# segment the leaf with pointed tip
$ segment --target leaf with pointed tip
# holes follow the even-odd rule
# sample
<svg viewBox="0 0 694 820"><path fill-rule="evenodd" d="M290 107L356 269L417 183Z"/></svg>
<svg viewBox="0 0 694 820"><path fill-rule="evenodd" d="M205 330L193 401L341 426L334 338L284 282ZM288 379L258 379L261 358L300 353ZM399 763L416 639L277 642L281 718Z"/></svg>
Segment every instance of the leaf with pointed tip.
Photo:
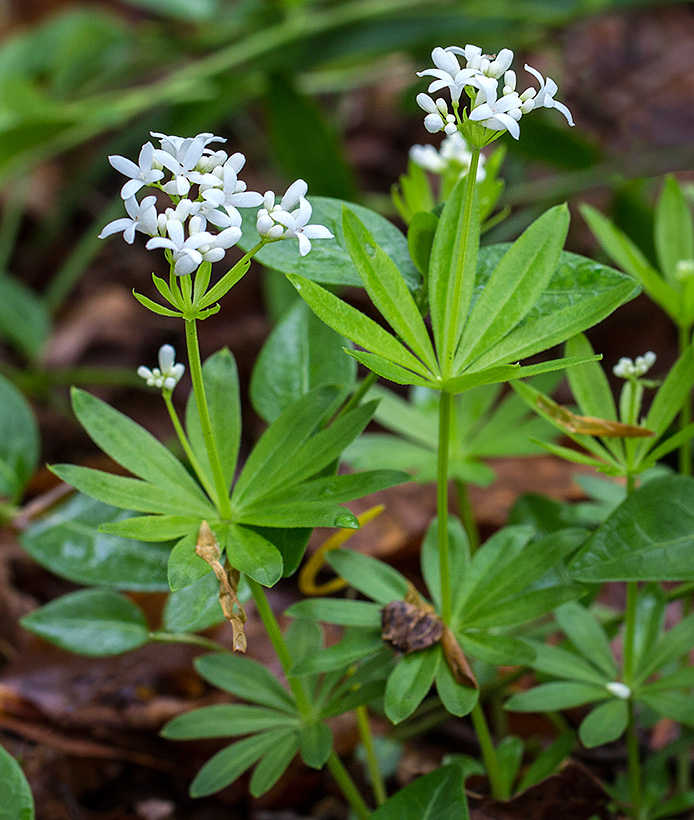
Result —
<svg viewBox="0 0 694 820"><path fill-rule="evenodd" d="M378 603L386 604L396 600L403 600L408 591L409 585L405 577L389 565L361 553L347 550L333 550L326 553L325 560L333 569L353 587Z"/></svg>
<svg viewBox="0 0 694 820"><path fill-rule="evenodd" d="M437 645L428 649L407 655L400 659L395 668L389 676L387 681L384 702L386 714L393 723L399 723L411 715L431 689L442 658L441 648Z"/></svg>
<svg viewBox="0 0 694 820"><path fill-rule="evenodd" d="M0 375L0 442L0 497L7 496L16 501L20 499L23 491L38 463L40 446L39 431L33 412L21 393L9 380Z"/></svg>
<svg viewBox="0 0 694 820"><path fill-rule="evenodd" d="M460 775L459 766L448 765L419 778L395 794L371 815L371 820L452 820L468 820L469 816L467 801L464 790L464 780Z"/></svg>
<svg viewBox="0 0 694 820"><path fill-rule="evenodd" d="M174 318L181 318L182 315L180 311L165 307L142 295L133 290L132 292L137 301L154 313L162 316Z"/></svg>
<svg viewBox="0 0 694 820"><path fill-rule="evenodd" d="M660 267L667 281L678 287L677 268L679 261L694 261L694 228L690 206L676 178L669 173L665 179L655 211L655 245Z"/></svg>
<svg viewBox="0 0 694 820"><path fill-rule="evenodd" d="M198 657L194 663L196 670L209 683L242 699L276 710L296 716L296 705L292 697L281 685L275 676L260 663L244 656L221 653L214 653Z"/></svg>
<svg viewBox="0 0 694 820"><path fill-rule="evenodd" d="M628 721L628 708L627 701L613 698L601 704L591 711L589 715L584 719L579 727L579 737L584 746L591 748L604 745L618 739L626 729Z"/></svg>

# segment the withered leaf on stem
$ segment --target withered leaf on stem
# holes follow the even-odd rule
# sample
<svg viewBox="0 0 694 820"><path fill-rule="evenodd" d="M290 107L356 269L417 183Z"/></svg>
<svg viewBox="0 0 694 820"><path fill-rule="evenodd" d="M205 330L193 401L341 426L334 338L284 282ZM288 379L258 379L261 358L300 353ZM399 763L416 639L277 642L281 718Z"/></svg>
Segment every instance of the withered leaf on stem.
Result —
<svg viewBox="0 0 694 820"><path fill-rule="evenodd" d="M234 651L246 652L247 640L245 634L244 627L247 617L237 595L240 576L239 570L229 566L227 561L223 566L220 560L221 554L216 538L207 522L203 521L201 525L196 543L196 554L210 565L218 580L220 589L219 594L220 604L225 617L230 623L232 627L232 647Z"/></svg>
<svg viewBox="0 0 694 820"><path fill-rule="evenodd" d="M654 436L654 432L644 427L610 420L587 416L583 416L575 414L545 397L537 397L537 406L549 415L556 422L568 432L576 434L586 434L600 437L623 438L638 438Z"/></svg>

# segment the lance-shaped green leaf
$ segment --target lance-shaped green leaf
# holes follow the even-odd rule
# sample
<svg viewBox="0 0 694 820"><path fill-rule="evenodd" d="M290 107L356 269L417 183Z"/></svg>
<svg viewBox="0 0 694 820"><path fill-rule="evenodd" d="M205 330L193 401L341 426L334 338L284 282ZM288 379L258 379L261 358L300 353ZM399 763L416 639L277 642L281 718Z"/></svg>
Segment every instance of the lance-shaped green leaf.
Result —
<svg viewBox="0 0 694 820"><path fill-rule="evenodd" d="M640 442L642 449L651 449L648 445L654 444L666 431L689 397L694 381L694 350L691 344L686 348L670 370L667 376L657 392L649 409L644 425L655 433L654 438L647 442Z"/></svg>
<svg viewBox="0 0 694 820"><path fill-rule="evenodd" d="M51 471L64 481L92 498L123 509L148 513L177 515L181 512L204 519L215 518L217 514L212 504L203 497L198 500L184 493L181 496L165 487L158 486L142 480L115 475L94 469L67 464L50 466Z"/></svg>
<svg viewBox="0 0 694 820"><path fill-rule="evenodd" d="M163 489L167 489L178 498L194 504L207 501L201 489L178 459L146 430L121 413L95 397L81 390L73 389L72 398L74 412L80 422L94 442L109 456L135 475Z"/></svg>
<svg viewBox="0 0 694 820"><path fill-rule="evenodd" d="M107 534L105 522L111 521L116 526L136 519L127 519L122 511L81 494L76 494L41 518L33 521L20 535L21 544L36 561L58 575L79 584L108 586L133 591L167 591L166 570L170 549L168 544L143 544Z"/></svg>
<svg viewBox="0 0 694 820"><path fill-rule="evenodd" d="M249 784L249 791L253 797L259 797L270 789L284 773L299 750L299 742L298 733L293 732L275 733L275 741L273 745L261 758L255 768Z"/></svg>
<svg viewBox="0 0 694 820"><path fill-rule="evenodd" d="M412 714L429 692L434 682L439 665L442 661L442 655L440 646L435 646L428 649L407 655L398 662L388 678L386 685L385 698L384 702L386 714L393 723L397 724Z"/></svg>
<svg viewBox="0 0 694 820"><path fill-rule="evenodd" d="M313 281L331 284L361 286L362 282L356 272L347 248L342 227L342 210L346 205L366 227L380 247L394 262L411 291L416 291L421 283L421 278L409 255L406 237L390 222L379 214L365 207L337 199L311 196L312 212L312 222L326 226L334 234L334 239L317 241L312 246L311 253L304 257L299 256L295 242L291 240L267 244L254 258L265 266L289 275L298 274ZM259 240L254 220L244 220L243 233L239 246L245 250L250 250Z"/></svg>
<svg viewBox="0 0 694 820"><path fill-rule="evenodd" d="M292 697L281 685L275 676L261 664L246 657L219 653L214 653L197 658L194 663L196 670L207 681L213 685L238 697L269 708L296 715L296 706Z"/></svg>
<svg viewBox="0 0 694 820"><path fill-rule="evenodd" d="M302 759L309 766L316 769L321 769L325 764L332 751L332 732L324 722L315 722L304 726L299 733L299 746Z"/></svg>
<svg viewBox="0 0 694 820"><path fill-rule="evenodd" d="M573 708L589 703L607 699L612 697L604 687L585 683L558 681L538 685L527 691L513 695L505 705L505 708L511 711L532 712L543 712Z"/></svg>
<svg viewBox="0 0 694 820"><path fill-rule="evenodd" d="M578 404L582 414L609 420L618 420L615 402L608 380L602 367L595 360L573 367L567 371L567 375L572 393ZM592 357L594 353L593 347L585 335L578 334L567 341L565 350L568 356L579 356Z"/></svg>
<svg viewBox="0 0 694 820"><path fill-rule="evenodd" d="M667 174L656 208L654 236L659 265L666 279L676 287L680 284L677 277L678 262L694 260L694 229L690 207L686 198L675 177Z"/></svg>
<svg viewBox="0 0 694 820"><path fill-rule="evenodd" d="M0 497L7 496L14 500L18 501L38 462L40 443L38 427L31 409L19 390L4 377L0 376L0 443Z"/></svg>
<svg viewBox="0 0 694 820"><path fill-rule="evenodd" d="M325 289L301 276L291 274L288 278L311 309L322 321L338 333L371 352L425 377L429 375L426 366L418 359L391 334L374 321Z"/></svg>
<svg viewBox="0 0 694 820"><path fill-rule="evenodd" d="M522 320L504 337L481 354L473 366L478 369L525 358L559 343L602 320L620 305L639 294L639 286L633 279L613 269L572 253L562 252L559 257L559 263L545 290ZM499 258L508 246L489 246L480 252L480 261L475 292L483 291ZM459 358L455 365L464 364Z"/></svg>
<svg viewBox="0 0 694 820"><path fill-rule="evenodd" d="M621 737L626 729L628 721L628 706L626 701L614 698L596 707L584 720L579 727L579 737L584 746L591 748L607 744Z"/></svg>
<svg viewBox="0 0 694 820"><path fill-rule="evenodd" d="M343 578L353 587L380 604L386 604L396 600L404 599L409 587L406 578L389 565L363 554L348 550L334 550L327 553L325 557L326 562Z"/></svg>
<svg viewBox="0 0 694 820"><path fill-rule="evenodd" d="M190 794L194 797L202 797L220 790L234 781L274 746L277 742L283 742L288 733L286 729L263 732L249 737L228 746L215 755L203 766L194 779L190 787Z"/></svg>
<svg viewBox="0 0 694 820"><path fill-rule="evenodd" d="M255 365L250 384L250 393L254 408L269 423L278 418L284 410L310 390L325 385L339 385L341 399L353 384L356 376L356 363L344 354L345 340L319 320L300 299L295 305L287 311L270 335L262 348Z"/></svg>
<svg viewBox="0 0 694 820"><path fill-rule="evenodd" d="M376 628L381 624L381 606L375 603L343 599L323 598L312 598L297 602L290 607L285 614L294 618L303 618L314 619L329 623L347 626L354 626Z"/></svg>
<svg viewBox="0 0 694 820"><path fill-rule="evenodd" d="M659 638L656 644L650 647L648 652L642 659L636 671L636 681L642 682L667 664L689 652L694 642L694 614L689 614L675 626Z"/></svg>
<svg viewBox="0 0 694 820"><path fill-rule="evenodd" d="M274 544L255 531L247 527L231 523L226 530L225 536L223 541L227 558L231 566L248 575L259 583L268 586L274 585L282 576L283 567L282 556Z"/></svg>
<svg viewBox="0 0 694 820"><path fill-rule="evenodd" d="M464 392L478 386L495 383L499 383L508 381L519 378L522 374L522 369L520 365L516 363L499 365L487 368L474 372L461 374L448 379L444 384L446 392L457 394Z"/></svg>
<svg viewBox="0 0 694 820"><path fill-rule="evenodd" d="M440 383L434 378L428 378L420 376L380 355L364 351L344 349L347 353L377 375L397 384L410 385L433 388L440 388Z"/></svg>
<svg viewBox="0 0 694 820"><path fill-rule="evenodd" d="M194 529L199 529L201 519L197 517L174 515L155 515L151 516L139 516L111 522L99 523L99 532L118 535L124 538L137 539L148 542L156 542L167 541L179 538Z"/></svg>
<svg viewBox="0 0 694 820"><path fill-rule="evenodd" d="M380 628L372 630L360 629L348 631L340 642L299 662L292 670L292 675L304 675L343 670L359 660L379 652L384 646Z"/></svg>
<svg viewBox="0 0 694 820"><path fill-rule="evenodd" d="M604 674L614 680L618 676L618 671L606 632L600 623L590 611L576 602L570 602L559 608L555 614L559 626L578 652L588 659L602 670Z"/></svg>
<svg viewBox="0 0 694 820"><path fill-rule="evenodd" d="M444 207L434 236L428 280L430 309L436 350L441 371L446 377L452 375L453 358L466 320L475 284L479 238L479 205L475 190L469 209L464 208L467 180L465 176L456 185Z"/></svg>
<svg viewBox="0 0 694 820"><path fill-rule="evenodd" d="M424 322L401 274L394 263L378 245L367 229L351 211L343 209L343 228L347 247L371 300L396 333L427 366L433 372L437 371L436 357Z"/></svg>
<svg viewBox="0 0 694 820"><path fill-rule="evenodd" d="M236 468L241 432L241 416L237 367L234 359L229 350L225 348L218 351L208 358L202 368L204 386L212 430L226 485L230 487ZM192 448L198 461L212 484L213 476L199 418L194 392L190 392L186 408L186 431Z"/></svg>
<svg viewBox="0 0 694 820"><path fill-rule="evenodd" d="M80 654L95 657L103 657L120 654L142 646L149 641L149 631L145 615L133 602L116 592L99 589L84 589L62 596L25 616L20 620L23 627L61 648Z"/></svg>
<svg viewBox="0 0 694 820"><path fill-rule="evenodd" d="M516 242L511 245L494 270L468 318L456 357L456 361L471 362L507 335L530 311L544 292L556 269L569 226L569 214L566 205L561 205L549 210L531 224Z"/></svg>
<svg viewBox="0 0 694 820"><path fill-rule="evenodd" d="M181 312L165 307L143 295L133 290L133 295L137 301L152 312L159 315L171 318L181 318L182 316Z"/></svg>
<svg viewBox="0 0 694 820"><path fill-rule="evenodd" d="M535 657L533 650L529 645L516 638L510 636L471 630L465 631L457 631L456 635L466 655L475 657L494 665L530 665Z"/></svg>
<svg viewBox="0 0 694 820"><path fill-rule="evenodd" d="M254 447L246 462L233 490L233 500L235 505L241 505L246 497L252 494L251 488L257 488L259 492L267 489L267 483L274 479L278 464L290 462L321 423L334 405L336 390L331 387L322 387L311 391L289 407L271 424Z"/></svg>
<svg viewBox="0 0 694 820"><path fill-rule="evenodd" d="M524 773L518 785L519 794L556 771L561 764L570 754L576 744L576 736L574 732L569 730L562 734L540 753Z"/></svg>
<svg viewBox="0 0 694 820"><path fill-rule="evenodd" d="M239 704L216 704L197 709L178 716L169 721L161 731L161 735L167 739L182 740L221 737L250 734L278 727L300 726L298 717L269 708Z"/></svg>
<svg viewBox="0 0 694 820"><path fill-rule="evenodd" d="M649 296L669 315L676 320L680 313L680 298L677 291L662 279L661 275L652 267L638 247L608 219L595 209L584 204L580 209L583 216L601 247L617 266L625 271L642 283Z"/></svg>
<svg viewBox="0 0 694 820"><path fill-rule="evenodd" d="M34 820L35 815L33 798L30 787L19 764L4 748L0 747L0 794L2 801L2 811L7 820Z"/></svg>
<svg viewBox="0 0 694 820"><path fill-rule="evenodd" d="M448 663L444 661L439 664L435 681L438 695L443 705L449 713L459 717L469 714L475 706L479 698L479 689L462 685L455 679Z"/></svg>
<svg viewBox="0 0 694 820"><path fill-rule="evenodd" d="M538 671L560 678L570 679L575 681L603 686L611 677L591 662L593 657L586 659L575 652L556 646L529 639L525 639L535 652L535 658L532 663L532 667Z"/></svg>
<svg viewBox="0 0 694 820"><path fill-rule="evenodd" d="M683 476L668 476L650 481L630 495L609 517L587 542L569 564L570 574L578 580L595 583L613 580L652 581L679 580L694 580L694 565L691 558L694 545L694 479Z"/></svg>
<svg viewBox="0 0 694 820"><path fill-rule="evenodd" d="M186 588L208 574L211 566L196 554L196 544L199 528L199 526L178 541L170 553L168 564L168 580L171 591L175 591Z"/></svg>

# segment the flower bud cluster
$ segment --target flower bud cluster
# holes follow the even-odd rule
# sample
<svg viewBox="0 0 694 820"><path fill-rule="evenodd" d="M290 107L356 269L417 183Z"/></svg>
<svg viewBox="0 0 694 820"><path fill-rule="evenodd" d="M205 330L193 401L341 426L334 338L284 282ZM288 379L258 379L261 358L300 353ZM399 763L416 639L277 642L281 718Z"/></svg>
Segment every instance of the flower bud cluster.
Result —
<svg viewBox="0 0 694 820"><path fill-rule="evenodd" d="M614 375L627 379L632 379L642 377L652 367L656 360L656 354L648 350L644 355L638 357L634 360L627 357L621 357L613 369Z"/></svg>
<svg viewBox="0 0 694 820"><path fill-rule="evenodd" d="M451 135L444 138L438 151L433 145L415 145L410 148L409 157L416 165L429 172L440 175L457 172L461 176L468 173L472 156L469 145L461 134L457 131ZM476 178L477 183L485 179L484 163L485 157L480 155Z"/></svg>
<svg viewBox="0 0 694 820"><path fill-rule="evenodd" d="M449 137L463 124L458 110L463 89L470 98L470 107L465 116L467 120L477 123L493 132L487 142L506 130L517 140L520 134L519 122L522 116L539 107L555 108L563 114L570 125L574 125L569 109L562 103L555 100L554 96L558 89L552 78L545 78L534 68L525 64L525 69L537 79L540 88L529 88L519 94L516 90L516 73L510 68L514 55L510 49L503 49L495 56L483 54L480 47L469 44L464 48L452 46L446 48L438 47L433 50L432 57L435 67L418 72L418 76L433 77L428 89L430 95L445 88L449 89L454 113L449 113L446 101L442 98L434 99L426 94L417 95L417 103L426 112L425 127L431 134L443 130Z"/></svg>
<svg viewBox="0 0 694 820"><path fill-rule="evenodd" d="M127 243L132 243L137 231L151 237L146 245L147 249L164 249L176 275L183 276L193 273L204 262L214 263L223 259L228 249L237 244L241 237L242 218L239 208L261 208L261 212L268 212L267 204L268 196L247 190L247 184L238 177L246 161L244 154L215 150L207 146L226 141L208 132L187 138L151 132L161 145L158 149L149 141L141 149L137 163L121 156L109 156L110 165L129 178L120 190L128 216L114 220L105 226L99 236L103 238L121 231ZM306 198L307 186L302 179L291 185L283 201L292 191L291 202L281 207L281 218L272 216L273 223L284 226L271 235L260 233L265 240L273 240L297 237L302 256L310 251L310 239L332 238L330 231L321 225L308 225L312 210ZM152 195L136 199L142 188L157 188L169 197L169 204L161 208L159 197ZM272 208L276 207L272 194Z"/></svg>
<svg viewBox="0 0 694 820"><path fill-rule="evenodd" d="M159 366L152 369L145 366L140 366L137 371L138 375L145 380L148 386L169 391L173 390L183 376L186 367L181 363L175 363L176 352L172 345L165 344L160 349L158 355L158 360Z"/></svg>

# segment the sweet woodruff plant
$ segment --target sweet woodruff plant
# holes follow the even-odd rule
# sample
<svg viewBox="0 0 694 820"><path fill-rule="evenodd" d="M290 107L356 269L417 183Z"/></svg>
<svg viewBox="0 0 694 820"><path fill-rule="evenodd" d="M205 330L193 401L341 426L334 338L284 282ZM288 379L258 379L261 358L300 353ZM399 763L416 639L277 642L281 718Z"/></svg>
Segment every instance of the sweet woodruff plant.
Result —
<svg viewBox="0 0 694 820"><path fill-rule="evenodd" d="M507 691L501 667L530 667L557 680L514 696L510 708L553 710L597 702L580 737L590 746L628 735L629 793L621 799L634 817L647 817L636 727L644 713L694 722L686 697L694 682L690 667L675 665L694 643L694 629L663 630L664 580L692 580L694 571L662 543L666 531L640 519L626 548L624 532L648 506L635 474L655 462L655 445L688 398L692 346L686 347L676 377L665 379L643 425L641 402L650 355L617 366L630 388L619 419L597 356L581 334L641 290L634 277L562 249L570 220L566 205L555 206L535 220L513 244L479 246L501 190L498 152L483 160L481 149L508 133L521 139L522 119L542 108L555 109L574 125L553 81L526 65L532 85L520 93L510 49L490 56L470 45L433 49L428 92L417 94L427 132L446 134L441 150L419 146L412 161L449 179L442 207L435 207L426 177L403 178L402 210L408 223L407 236L368 208L321 197L308 202L306 182L297 179L282 196L249 191L240 177L246 158L222 149L223 139L207 133L187 138L153 133L135 161L114 155L109 162L127 178L121 192L128 214L103 228L102 238L121 232L127 243L144 233L147 248L165 254L170 276L152 278L159 300L135 293L144 308L184 321L188 363L176 363L172 346L162 346L157 367L138 369L147 385L162 392L178 442L178 456L121 413L81 390L73 393L74 412L93 440L131 475L125 477L69 464L53 470L84 494L121 511L101 523L102 534L169 545L168 580L172 592L161 629L150 632L136 604L115 591L80 590L26 617L24 625L68 648L92 654L124 651L152 640L185 640L216 650L195 660L203 678L246 702L197 709L166 724L165 737L240 737L209 760L192 780L191 793L199 797L223 788L253 766L249 789L256 796L272 787L298 753L308 766L329 768L358 818L402 817L403 805L444 805L437 816L464 817L467 811L463 782L470 765L453 761L388 799L365 709L380 703L393 724L409 718L433 689L448 713L472 718L491 793L502 798L550 773L572 749L573 735L562 735L519 781L523 744L517 737L493 741L479 693ZM499 384L517 383L520 397L549 424L534 427L542 445L566 456L544 431L554 424L589 448L588 462L627 477L630 497L602 510L603 526L566 516L521 515L481 546L449 511L449 478L464 488L471 466L459 449L476 428L476 476L503 440L509 452L528 452L508 431L529 410L499 400ZM297 571L314 527L358 528L361 522L343 504L407 480L424 464L437 486L437 512L422 546L422 585L418 588L388 565L330 542L321 554L338 575L327 589L355 588L363 597L308 597L291 607L292 625L283 633L263 590ZM272 333L258 359L251 383L252 403L268 425L242 465L238 463L241 421L237 368L228 349L201 363L197 324L219 310L219 301L246 274L255 256L276 276L285 274L300 296ZM382 423L418 445L395 439L376 470L337 472L343 453L359 437L377 409L367 394L378 377L410 388L412 403L391 399L381 386ZM333 748L328 719L355 711L377 808L373 812ZM246 649L244 600L252 596L286 676L286 686L258 663L237 653ZM628 610L601 624L589 605L606 580L630 580ZM550 381L516 382L566 368L585 416L560 407L539 390ZM83 607L107 635L120 622L129 629L91 646L55 626ZM647 497L667 505L691 489L691 479L670 475L649 480ZM376 322L341 298L341 285L362 286L384 321ZM233 627L233 651L195 633L225 617ZM193 385L181 419L171 397L187 367ZM319 621L345 626L341 642L325 649ZM553 613L567 643L549 647L541 639ZM565 356L524 365L523 360L568 341ZM225 272L212 274L236 245L246 253ZM613 655L609 640L623 625L623 661ZM355 381L356 361L368 370L360 384ZM693 430L685 427L671 448L682 445ZM680 538L693 537L679 516ZM426 425L413 423L427 405Z"/></svg>

